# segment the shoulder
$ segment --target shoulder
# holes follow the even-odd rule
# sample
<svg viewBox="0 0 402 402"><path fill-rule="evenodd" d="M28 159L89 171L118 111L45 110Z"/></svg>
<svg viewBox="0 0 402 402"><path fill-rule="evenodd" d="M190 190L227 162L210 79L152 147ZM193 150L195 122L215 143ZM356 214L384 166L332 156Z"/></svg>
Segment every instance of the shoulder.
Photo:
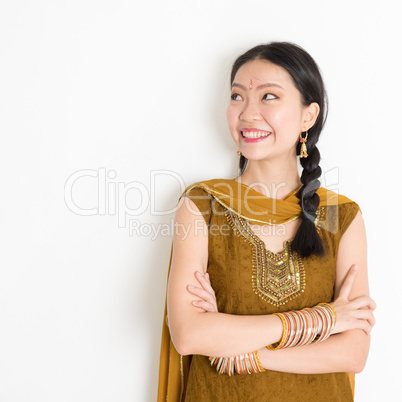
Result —
<svg viewBox="0 0 402 402"><path fill-rule="evenodd" d="M194 209L194 205L199 212L204 218L206 223L209 224L211 216L212 208L213 197L210 192L216 187L217 183L221 183L227 181L227 179L210 179L193 183L186 188L181 195L179 201L183 209L185 205L189 209Z"/></svg>
<svg viewBox="0 0 402 402"><path fill-rule="evenodd" d="M197 182L190 185L185 189L180 198L187 197L191 199L195 202L195 200L212 200L213 196L221 193L226 191L228 194L232 194L234 186L239 184L232 179L225 179L220 178L216 179L210 179Z"/></svg>
<svg viewBox="0 0 402 402"><path fill-rule="evenodd" d="M221 189L223 187L233 187L234 184L238 184L232 179L214 178L216 179L209 179L196 182L188 186L183 192L182 196L188 196L188 194L192 194L196 191L204 190L204 192L209 194L214 193L217 189Z"/></svg>
<svg viewBox="0 0 402 402"><path fill-rule="evenodd" d="M204 182L197 182L188 186L183 192L180 197L180 199L184 197L185 197L189 198L193 200L202 199L208 199L211 197L203 184Z"/></svg>
<svg viewBox="0 0 402 402"><path fill-rule="evenodd" d="M317 226L318 226L334 234L343 235L361 210L358 203L345 196L321 187L317 192L320 197L320 202L318 220Z"/></svg>

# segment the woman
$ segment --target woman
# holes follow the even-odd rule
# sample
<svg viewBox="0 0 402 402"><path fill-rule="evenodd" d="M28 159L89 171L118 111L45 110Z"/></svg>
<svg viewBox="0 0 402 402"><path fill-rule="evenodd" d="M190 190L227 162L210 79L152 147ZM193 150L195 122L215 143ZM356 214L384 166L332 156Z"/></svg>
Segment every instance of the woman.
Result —
<svg viewBox="0 0 402 402"><path fill-rule="evenodd" d="M368 354L375 302L369 297L364 223L358 205L352 201L320 187L320 155L316 145L326 118L326 93L318 67L309 54L294 44L281 42L253 47L234 62L231 77L232 92L227 114L229 128L240 154L240 176L233 180L216 179L193 184L182 195L177 212L167 293L167 308L163 330L158 400L179 401L260 401L352 401L354 391L354 373L363 370ZM298 155L303 169L299 177L297 161Z"/></svg>

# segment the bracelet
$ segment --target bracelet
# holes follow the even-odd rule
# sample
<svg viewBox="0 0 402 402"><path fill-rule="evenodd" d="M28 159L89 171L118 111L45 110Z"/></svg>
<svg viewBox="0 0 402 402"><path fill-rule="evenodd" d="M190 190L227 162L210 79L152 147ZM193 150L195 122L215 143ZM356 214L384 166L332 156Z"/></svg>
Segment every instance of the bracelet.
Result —
<svg viewBox="0 0 402 402"><path fill-rule="evenodd" d="M284 345L288 343L289 335L289 331L290 323L287 316L283 314L278 313L274 313L274 315L276 315L280 318L282 322L283 330L282 336L280 341L275 347L271 346L267 347L271 350L273 350L280 349L284 347Z"/></svg>
<svg viewBox="0 0 402 402"><path fill-rule="evenodd" d="M297 346L307 345L324 341L329 337L336 323L336 312L330 304L326 303L321 303L314 307L283 313L273 313L281 319L283 330L280 342L266 347L270 350L275 350ZM321 334L318 334L321 322L322 326Z"/></svg>
<svg viewBox="0 0 402 402"><path fill-rule="evenodd" d="M264 372L265 370L262 365L258 351L232 357L209 357L212 366L216 365L216 369L219 374L227 374L231 376L235 374L251 374L255 373Z"/></svg>

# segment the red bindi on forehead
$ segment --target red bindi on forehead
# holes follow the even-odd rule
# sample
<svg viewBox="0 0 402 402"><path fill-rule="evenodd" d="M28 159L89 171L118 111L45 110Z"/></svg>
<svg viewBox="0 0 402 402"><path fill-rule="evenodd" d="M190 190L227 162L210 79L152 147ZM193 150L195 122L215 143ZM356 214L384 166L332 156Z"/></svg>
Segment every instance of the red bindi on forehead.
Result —
<svg viewBox="0 0 402 402"><path fill-rule="evenodd" d="M251 90L253 86L253 83L251 79L250 80L249 89Z"/></svg>

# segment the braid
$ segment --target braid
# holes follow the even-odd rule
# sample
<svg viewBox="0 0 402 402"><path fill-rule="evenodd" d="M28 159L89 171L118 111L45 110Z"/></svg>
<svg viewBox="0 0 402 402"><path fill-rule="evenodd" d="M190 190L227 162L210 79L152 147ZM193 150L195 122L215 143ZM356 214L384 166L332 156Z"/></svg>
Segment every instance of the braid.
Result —
<svg viewBox="0 0 402 402"><path fill-rule="evenodd" d="M303 185L298 194L302 211L302 222L292 242L293 249L299 253L304 258L313 255L323 256L324 252L322 241L315 226L316 212L320 202L320 198L316 191L320 186L320 182L318 179L321 175L321 169L319 165L320 157L320 153L314 142L307 143L308 148L308 157L300 159L303 170L301 177L301 181Z"/></svg>

